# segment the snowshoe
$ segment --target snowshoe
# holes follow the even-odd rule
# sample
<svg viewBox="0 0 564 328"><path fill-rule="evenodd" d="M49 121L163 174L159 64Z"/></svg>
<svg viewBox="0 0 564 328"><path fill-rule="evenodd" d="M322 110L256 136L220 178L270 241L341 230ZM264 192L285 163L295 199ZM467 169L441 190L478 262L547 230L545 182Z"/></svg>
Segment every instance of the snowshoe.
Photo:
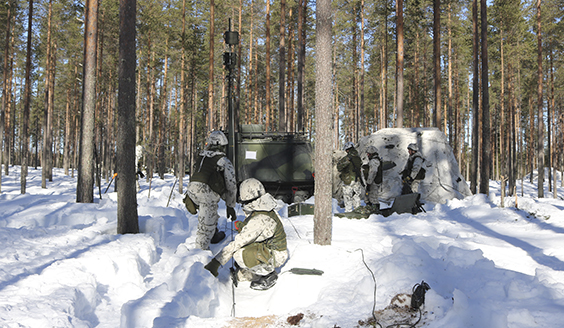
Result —
<svg viewBox="0 0 564 328"><path fill-rule="evenodd" d="M210 242L212 243L210 244L216 244L222 241L225 237L225 232L221 231L220 231L216 228L216 230Z"/></svg>
<svg viewBox="0 0 564 328"><path fill-rule="evenodd" d="M276 271L274 271L265 276L260 276L258 279L251 282L250 287L251 289L260 290L265 290L269 289L275 285L278 277Z"/></svg>

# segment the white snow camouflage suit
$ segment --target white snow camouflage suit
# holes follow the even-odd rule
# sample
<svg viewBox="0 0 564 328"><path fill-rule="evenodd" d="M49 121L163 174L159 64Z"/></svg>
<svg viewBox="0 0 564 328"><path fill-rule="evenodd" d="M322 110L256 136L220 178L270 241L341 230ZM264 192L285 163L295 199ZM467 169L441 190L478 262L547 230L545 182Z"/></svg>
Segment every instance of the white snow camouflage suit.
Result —
<svg viewBox="0 0 564 328"><path fill-rule="evenodd" d="M198 207L198 226L196 240L196 246L201 249L205 250L209 249L209 245L215 231L219 217L218 212L218 203L221 197L225 202L227 207L235 207L236 201L236 193L237 189L235 175L235 170L231 162L226 156L224 152L207 150L203 150L200 154L193 173L190 178L190 182L187 188L187 194Z"/></svg>
<svg viewBox="0 0 564 328"><path fill-rule="evenodd" d="M284 264L288 257L285 231L279 215L275 210L277 203L273 196L267 193L249 203L242 206L245 213L246 218L234 240L230 243L219 253L215 257L219 262L223 266L233 257L241 269L239 275L239 280L248 280L252 279L252 274L263 276L269 274L277 268Z"/></svg>
<svg viewBox="0 0 564 328"><path fill-rule="evenodd" d="M368 170L367 177L364 182L366 187L368 190L368 201L373 204L378 204L379 200L379 192L381 187L381 183L375 183L375 179L379 169L381 162L379 158L374 157L374 158L369 159L367 166L368 166ZM364 173L360 175L364 181L365 174L364 169L364 165L362 169Z"/></svg>
<svg viewBox="0 0 564 328"><path fill-rule="evenodd" d="M411 186L412 191L415 193L419 192L419 186L422 180L415 179L419 172L423 166L424 159L423 159L422 155L418 150L409 156L405 166L402 172L402 178L408 175L413 179Z"/></svg>

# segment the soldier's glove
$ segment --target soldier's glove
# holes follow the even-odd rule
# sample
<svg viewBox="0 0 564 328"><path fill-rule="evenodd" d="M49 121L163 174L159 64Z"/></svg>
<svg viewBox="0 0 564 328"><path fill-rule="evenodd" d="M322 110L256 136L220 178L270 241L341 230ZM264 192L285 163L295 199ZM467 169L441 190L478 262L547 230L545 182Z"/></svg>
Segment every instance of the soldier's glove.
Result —
<svg viewBox="0 0 564 328"><path fill-rule="evenodd" d="M214 257L208 264L203 267L216 277L218 276L218 270L220 266L220 263Z"/></svg>
<svg viewBox="0 0 564 328"><path fill-rule="evenodd" d="M237 216L234 208L228 206L227 209L227 218L231 221L233 221L237 219Z"/></svg>
<svg viewBox="0 0 564 328"><path fill-rule="evenodd" d="M414 180L411 176L407 176L404 180L404 183L409 184L411 184Z"/></svg>
<svg viewBox="0 0 564 328"><path fill-rule="evenodd" d="M234 224L236 230L239 231L242 229L243 223L242 221L235 221Z"/></svg>

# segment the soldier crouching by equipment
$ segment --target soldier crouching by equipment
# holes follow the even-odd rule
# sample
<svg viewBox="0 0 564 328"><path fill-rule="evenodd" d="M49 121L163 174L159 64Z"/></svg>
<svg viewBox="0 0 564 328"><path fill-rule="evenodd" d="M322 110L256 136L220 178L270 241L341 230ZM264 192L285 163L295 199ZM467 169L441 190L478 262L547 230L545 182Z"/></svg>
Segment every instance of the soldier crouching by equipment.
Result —
<svg viewBox="0 0 564 328"><path fill-rule="evenodd" d="M275 269L280 266L286 261L288 256L286 236L283 225L278 214L275 210L277 203L274 197L266 192L261 182L253 178L243 180L240 186L240 201L247 218L242 222L236 220L235 225L239 234L204 267L217 277L220 265L224 265L233 257L236 262L236 270L231 272L236 287L239 281L251 281L250 288L258 290L265 290L271 288L276 282L278 276Z"/></svg>
<svg viewBox="0 0 564 328"><path fill-rule="evenodd" d="M418 193L419 189L420 182L425 178L425 169L423 168L423 164L425 160L422 156L417 145L414 143L410 143L407 148L409 153L409 156L405 166L402 172L400 172L402 179L403 186L402 187L402 194L408 194L413 192Z"/></svg>
<svg viewBox="0 0 564 328"><path fill-rule="evenodd" d="M347 153L344 157L341 158L337 164L337 169L340 173L340 178L343 183L343 198L346 212L352 212L353 210L361 205L361 198L364 194L364 186L362 185L361 172L362 161L352 142L346 142L343 148Z"/></svg>
<svg viewBox="0 0 564 328"><path fill-rule="evenodd" d="M235 171L231 162L226 156L225 151L228 141L223 132L219 131L212 131L207 139L205 149L199 154L187 188L186 196L184 200L186 206L190 213L195 214L198 210L198 226L196 240L196 247L205 250L209 249L209 243L219 243L225 236L225 232L217 230L217 223L219 218L218 211L218 203L221 197L225 201L227 208L227 215L228 219L232 220L236 219L236 214L234 209L236 201L236 193L237 189L235 177Z"/></svg>

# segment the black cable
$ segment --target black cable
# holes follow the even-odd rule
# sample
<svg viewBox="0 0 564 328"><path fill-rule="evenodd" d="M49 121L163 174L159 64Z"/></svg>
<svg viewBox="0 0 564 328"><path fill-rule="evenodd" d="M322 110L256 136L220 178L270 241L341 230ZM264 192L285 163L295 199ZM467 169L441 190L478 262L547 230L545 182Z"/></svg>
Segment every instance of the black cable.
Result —
<svg viewBox="0 0 564 328"><path fill-rule="evenodd" d="M375 276L373 272L369 267L365 261L364 256L363 250L360 248L355 250L356 251L360 250L361 252L362 257L362 261L371 274L372 278L374 282L374 298L372 312L372 316L375 322L374 326L378 325L381 328L382 328L381 324L378 321L375 315L375 311L377 292L377 284Z"/></svg>

